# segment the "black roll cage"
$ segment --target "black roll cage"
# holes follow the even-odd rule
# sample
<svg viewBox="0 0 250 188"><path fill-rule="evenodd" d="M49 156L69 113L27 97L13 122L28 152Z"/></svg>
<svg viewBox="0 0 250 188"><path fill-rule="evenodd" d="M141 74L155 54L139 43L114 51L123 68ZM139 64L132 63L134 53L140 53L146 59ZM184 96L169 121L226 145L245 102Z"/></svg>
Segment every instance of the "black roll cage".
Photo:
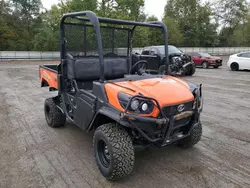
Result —
<svg viewBox="0 0 250 188"><path fill-rule="evenodd" d="M156 22L140 22L130 21L115 19L105 18L101 17L97 17L95 13L91 11L83 11L81 12L76 12L64 14L61 19L60 24L60 53L61 61L65 60L66 59L65 48L65 34L64 25L70 23L65 22L66 18L73 18L78 20L91 22L91 23L95 29L96 33L96 37L98 48L99 59L100 65L100 82L103 83L105 79L104 72L104 64L103 55L102 40L100 26L101 28L100 23L109 24L115 24L119 25L134 26L131 28L127 28L125 29L130 31L129 42L128 54L130 58L129 59L129 70L131 69L132 63L132 43L134 31L138 25L139 26L140 26L156 28L162 28L164 35L165 50L165 54L168 54L168 31L166 25L163 23L158 21ZM169 60L170 59L166 58L165 65L166 73L169 74L168 69L169 64Z"/></svg>

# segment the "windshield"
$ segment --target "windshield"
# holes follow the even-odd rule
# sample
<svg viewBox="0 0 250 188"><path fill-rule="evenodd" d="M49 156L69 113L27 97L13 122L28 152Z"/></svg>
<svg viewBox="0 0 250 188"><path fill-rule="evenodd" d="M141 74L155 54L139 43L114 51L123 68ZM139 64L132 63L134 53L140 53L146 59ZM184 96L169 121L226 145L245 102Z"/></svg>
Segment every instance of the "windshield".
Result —
<svg viewBox="0 0 250 188"><path fill-rule="evenodd" d="M175 46L169 45L168 48L168 53L171 54L175 54L173 53L177 54L175 53L180 54L183 53L177 48ZM165 54L165 47L163 46L158 48L160 52L160 54Z"/></svg>
<svg viewBox="0 0 250 188"><path fill-rule="evenodd" d="M207 53L200 53L199 52L200 56L207 57L211 57L211 55Z"/></svg>

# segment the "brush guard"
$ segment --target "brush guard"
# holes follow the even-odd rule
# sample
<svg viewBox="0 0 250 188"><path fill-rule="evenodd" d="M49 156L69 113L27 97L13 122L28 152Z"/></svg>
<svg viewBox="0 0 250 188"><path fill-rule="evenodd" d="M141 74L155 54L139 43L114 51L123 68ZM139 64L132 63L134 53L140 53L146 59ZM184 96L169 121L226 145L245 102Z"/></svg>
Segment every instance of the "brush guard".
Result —
<svg viewBox="0 0 250 188"><path fill-rule="evenodd" d="M167 117L166 116L162 110L157 100L155 99L139 95L138 95L131 97L126 107L124 112L120 115L121 119L124 119L128 121L131 125L134 128L147 140L150 142L155 143L161 147L165 146L177 141L178 140L187 137L190 133L193 128L194 127L199 124L199 121L195 123L194 123L198 118L199 120L199 114L197 110L195 111L186 111L179 114L173 116ZM128 111L128 109L134 99L139 99L150 100L154 102L156 107L159 111L160 112L158 118L147 117L139 116L139 114L132 114L132 113ZM136 123L136 121L138 121L148 123L152 123L154 124L163 126L162 134L161 136L157 138L153 138L147 135ZM177 119L178 120L188 117L192 117L189 123L193 124L190 127L189 131L184 135L177 135L173 137L171 135L172 132L180 127L184 126L187 124L176 126L178 127L174 127L174 123Z"/></svg>

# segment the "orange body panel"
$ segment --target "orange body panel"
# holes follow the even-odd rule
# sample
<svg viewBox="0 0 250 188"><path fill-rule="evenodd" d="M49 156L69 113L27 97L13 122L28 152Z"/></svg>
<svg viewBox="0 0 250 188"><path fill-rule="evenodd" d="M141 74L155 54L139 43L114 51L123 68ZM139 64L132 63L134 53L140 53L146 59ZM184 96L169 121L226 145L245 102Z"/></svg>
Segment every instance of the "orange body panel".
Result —
<svg viewBox="0 0 250 188"><path fill-rule="evenodd" d="M52 87L58 89L57 73L54 72L43 68L41 66L40 71L40 79L41 83L46 82L48 83L49 87Z"/></svg>
<svg viewBox="0 0 250 188"><path fill-rule="evenodd" d="M140 80L136 81L132 81L116 82L115 84L109 83L105 85L105 88L109 102L112 105L120 111L124 111L119 102L118 97L118 93L123 92L129 95L133 96L139 94L139 93L147 97L150 97L156 99L160 105L161 109L164 106L184 103L189 101L194 100L194 97L190 90L189 86L181 79L169 76L162 78L156 78ZM154 117L158 116L159 112L157 108L155 108L152 114L148 115Z"/></svg>

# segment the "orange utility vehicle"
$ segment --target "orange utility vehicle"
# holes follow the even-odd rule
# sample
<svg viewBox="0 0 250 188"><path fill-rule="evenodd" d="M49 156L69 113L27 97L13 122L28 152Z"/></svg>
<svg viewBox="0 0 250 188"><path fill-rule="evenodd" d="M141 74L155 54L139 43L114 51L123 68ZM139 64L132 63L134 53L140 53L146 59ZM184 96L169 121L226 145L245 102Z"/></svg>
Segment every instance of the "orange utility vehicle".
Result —
<svg viewBox="0 0 250 188"><path fill-rule="evenodd" d="M191 147L200 140L202 133L202 126L200 120L200 114L202 110L202 96L201 85L196 85L168 75L151 75L146 73L147 61L143 60L139 61L132 66L132 46L134 30L139 27L157 28L163 32L165 47L165 54L168 54L168 40L167 27L161 22L137 22L97 17L93 12L86 11L66 14L61 18L60 29L61 61L60 65L45 65L40 67L40 74L41 86L49 86L50 90L57 90L59 95L45 100L44 108L46 120L49 126L54 127L63 126L67 120L87 131L94 131L93 143L96 162L103 176L109 180L116 180L124 177L131 173L133 168L135 159L134 150L136 146L144 146L152 144L161 147L172 144L185 148ZM168 72L168 58L165 63L166 72Z"/></svg>

